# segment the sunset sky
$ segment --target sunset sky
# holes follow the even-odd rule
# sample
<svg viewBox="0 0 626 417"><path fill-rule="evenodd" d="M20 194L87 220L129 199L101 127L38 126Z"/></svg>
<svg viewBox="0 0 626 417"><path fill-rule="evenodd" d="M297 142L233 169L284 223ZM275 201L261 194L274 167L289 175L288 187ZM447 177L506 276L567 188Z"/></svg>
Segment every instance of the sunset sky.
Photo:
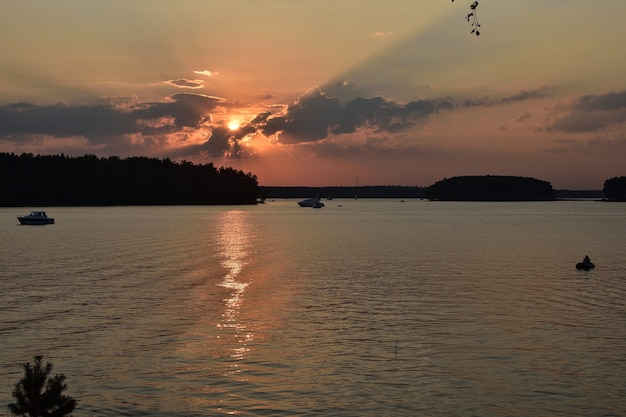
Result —
<svg viewBox="0 0 626 417"><path fill-rule="evenodd" d="M482 0L478 8L481 35L472 35L465 19L471 0L174 0L10 0L3 2L0 19L0 152L111 156L146 156L232 167L256 174L261 185L352 186L358 176L360 185L429 185L445 177L488 174L529 176L548 181L557 189L601 189L606 178L626 175L626 0Z"/></svg>

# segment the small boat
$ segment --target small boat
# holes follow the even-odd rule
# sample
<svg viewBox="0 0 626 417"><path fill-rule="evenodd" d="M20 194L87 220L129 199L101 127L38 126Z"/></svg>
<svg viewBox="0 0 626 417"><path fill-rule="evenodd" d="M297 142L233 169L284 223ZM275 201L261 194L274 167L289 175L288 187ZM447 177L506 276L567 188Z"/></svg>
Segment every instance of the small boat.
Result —
<svg viewBox="0 0 626 417"><path fill-rule="evenodd" d="M576 264L576 269L579 270L585 270L587 271L596 267L595 266L592 262L580 262Z"/></svg>
<svg viewBox="0 0 626 417"><path fill-rule="evenodd" d="M45 211L33 211L29 214L24 216L19 216L17 217L21 225L39 225L54 224L54 218L48 217Z"/></svg>
<svg viewBox="0 0 626 417"><path fill-rule="evenodd" d="M579 270L585 270L587 271L594 268L595 266L591 261L588 255L585 255L583 261L576 264L576 269Z"/></svg>
<svg viewBox="0 0 626 417"><path fill-rule="evenodd" d="M318 196L310 198L298 202L299 207L310 207L319 208L324 207L324 202L323 204L320 200Z"/></svg>

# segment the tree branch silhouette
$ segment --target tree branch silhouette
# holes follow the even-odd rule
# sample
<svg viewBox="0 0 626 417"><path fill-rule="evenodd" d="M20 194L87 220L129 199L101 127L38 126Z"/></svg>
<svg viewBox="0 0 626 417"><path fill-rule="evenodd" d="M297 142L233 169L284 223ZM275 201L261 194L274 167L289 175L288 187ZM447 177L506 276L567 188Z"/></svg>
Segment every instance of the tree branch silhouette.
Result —
<svg viewBox="0 0 626 417"><path fill-rule="evenodd" d="M478 5L478 1L473 1L470 6L470 12L466 16L466 21L470 23L472 29L470 34L474 34L477 36L481 35L479 30L480 26L481 26L478 21L477 11ZM454 0L451 1L454 2Z"/></svg>

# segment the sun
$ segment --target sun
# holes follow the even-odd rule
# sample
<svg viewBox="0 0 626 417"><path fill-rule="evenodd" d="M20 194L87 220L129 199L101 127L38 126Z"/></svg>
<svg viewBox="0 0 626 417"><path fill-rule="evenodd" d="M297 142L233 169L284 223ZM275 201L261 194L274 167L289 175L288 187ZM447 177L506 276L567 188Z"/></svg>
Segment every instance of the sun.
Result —
<svg viewBox="0 0 626 417"><path fill-rule="evenodd" d="M239 129L240 125L240 121L236 120L231 120L228 124L228 129L232 131Z"/></svg>

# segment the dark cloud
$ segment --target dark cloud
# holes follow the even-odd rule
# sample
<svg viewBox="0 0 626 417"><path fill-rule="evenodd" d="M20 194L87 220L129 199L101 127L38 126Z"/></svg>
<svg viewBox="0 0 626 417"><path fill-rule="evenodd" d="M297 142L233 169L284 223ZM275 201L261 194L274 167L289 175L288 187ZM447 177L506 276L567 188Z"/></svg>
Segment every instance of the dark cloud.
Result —
<svg viewBox="0 0 626 417"><path fill-rule="evenodd" d="M166 83L180 88L184 88L197 89L201 88L204 86L201 80L193 80L181 78L181 79L174 80L170 80L166 81Z"/></svg>
<svg viewBox="0 0 626 417"><path fill-rule="evenodd" d="M521 89L517 92L509 96L503 98L499 100L499 103L505 104L507 103L523 101L531 99L537 99L545 97L548 89L547 86L543 86L536 89L529 90L527 89Z"/></svg>
<svg viewBox="0 0 626 417"><path fill-rule="evenodd" d="M513 103L534 99L545 98L548 94L548 86L543 86L535 89L521 89L515 93L498 99L488 98L475 98L467 99L464 103L465 106L470 107L488 107Z"/></svg>
<svg viewBox="0 0 626 417"><path fill-rule="evenodd" d="M165 102L145 103L123 109L112 104L101 104L89 106L71 106L65 105L41 106L25 103L18 103L0 106L0 137L11 140L19 140L25 136L42 134L54 137L72 137L79 136L86 137L91 143L101 143L112 138L134 134L155 134L154 123L159 124L159 133L169 133L184 127L199 127L205 120L205 116L224 101L220 98L189 94L175 94ZM163 122L162 119L173 120L173 122Z"/></svg>
<svg viewBox="0 0 626 417"><path fill-rule="evenodd" d="M63 137L84 136L95 142L100 142L104 138L137 132L138 128L135 117L131 114L117 110L109 105L81 106L74 107L66 106L38 106L30 104L20 103L0 107L0 137L7 139L20 138L26 135L32 135L43 134L55 137Z"/></svg>
<svg viewBox="0 0 626 417"><path fill-rule="evenodd" d="M619 92L610 92L599 96L593 95L585 95L573 100L570 106L573 110L586 111L603 111L622 110L626 109L626 90Z"/></svg>
<svg viewBox="0 0 626 417"><path fill-rule="evenodd" d="M266 136L276 136L280 143L293 143L312 142L322 140L334 135L353 133L360 129L370 129L376 132L397 132L408 128L424 120L432 114L440 110L450 110L454 108L454 104L449 100L419 100L403 104L381 97L352 99L343 105L338 99L328 96L319 90L314 89L301 97L283 113L267 117L264 123L259 123L259 127Z"/></svg>
<svg viewBox="0 0 626 417"><path fill-rule="evenodd" d="M612 126L626 122L626 111L602 112L598 114L583 112L572 112L558 116L552 120L545 126L545 130L555 132L577 133L598 131Z"/></svg>
<svg viewBox="0 0 626 417"><path fill-rule="evenodd" d="M231 131L226 127L218 127L213 129L212 133L208 140L200 147L201 151L212 157L220 157L224 155L224 153L230 149L230 139L232 136Z"/></svg>
<svg viewBox="0 0 626 417"><path fill-rule="evenodd" d="M626 123L626 90L619 92L611 92L601 95L588 95L577 97L569 101L560 103L551 109L552 115L545 125L543 130L557 132L575 133L582 132L593 132L609 128L618 125Z"/></svg>
<svg viewBox="0 0 626 417"><path fill-rule="evenodd" d="M139 119L156 119L166 117L172 117L175 121L175 126L179 128L186 127L196 127L205 120L207 115L220 105L227 101L221 98L195 94L182 93L171 96L171 100L163 102L150 103L133 111L132 114Z"/></svg>
<svg viewBox="0 0 626 417"><path fill-rule="evenodd" d="M41 106L25 103L16 103L0 106L0 139L8 140L18 143L31 143L34 136L43 135L55 138L82 137L86 138L89 145L105 145L105 152L114 152L118 154L124 150L137 149L137 137L145 148L157 148L166 144L168 135L175 133L180 140L184 140L185 135L198 129L205 129L211 132L209 139L196 150L214 157L228 157L237 158L243 155L239 141L247 135L256 131L255 123L234 132L211 121L211 114L218 107L227 104L225 99L188 93L176 94L161 102L142 103L130 102L119 105L119 99L110 103L87 106L71 106L67 105ZM261 123L267 119L268 114L260 114L252 122Z"/></svg>
<svg viewBox="0 0 626 417"><path fill-rule="evenodd" d="M317 141L326 138L329 133L329 128L338 124L340 119L341 105L338 99L328 97L316 89L300 97L297 102L289 106L285 113L268 119L262 129L264 134L268 136L274 135L278 133L280 137L279 141L283 143L293 143Z"/></svg>

